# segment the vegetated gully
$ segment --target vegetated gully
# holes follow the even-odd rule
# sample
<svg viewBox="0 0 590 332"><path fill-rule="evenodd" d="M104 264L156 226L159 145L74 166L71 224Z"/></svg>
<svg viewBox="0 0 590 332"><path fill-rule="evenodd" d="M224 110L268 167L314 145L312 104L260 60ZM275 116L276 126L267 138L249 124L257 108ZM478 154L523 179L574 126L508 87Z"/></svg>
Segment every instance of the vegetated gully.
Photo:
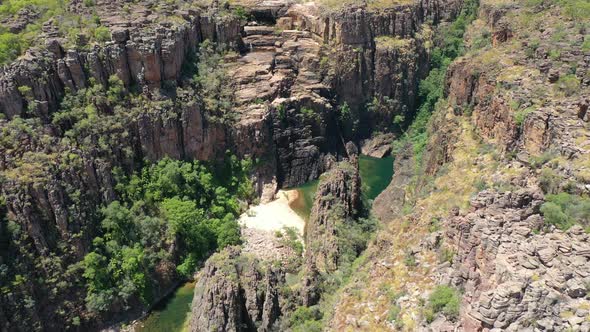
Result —
<svg viewBox="0 0 590 332"><path fill-rule="evenodd" d="M136 329L136 331L141 332L183 331L186 326L186 322L189 316L191 303L193 296L194 280L181 286L170 296L154 307L152 311L145 320L142 321ZM376 198L388 185L393 175L393 157L376 158L368 156L361 155L359 159L359 168L362 184L363 182L363 194L367 199L372 200ZM309 217L311 210L315 194L319 180L313 180L302 185L289 189L297 191L297 198L289 204L288 209L289 207L305 220Z"/></svg>

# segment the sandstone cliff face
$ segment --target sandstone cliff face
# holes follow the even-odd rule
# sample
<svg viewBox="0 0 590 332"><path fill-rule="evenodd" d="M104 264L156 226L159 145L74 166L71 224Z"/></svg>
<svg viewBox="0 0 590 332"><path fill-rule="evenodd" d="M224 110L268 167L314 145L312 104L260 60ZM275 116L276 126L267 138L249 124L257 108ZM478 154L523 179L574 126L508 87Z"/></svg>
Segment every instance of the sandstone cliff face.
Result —
<svg viewBox="0 0 590 332"><path fill-rule="evenodd" d="M412 165L403 152L397 156L396 173L391 185L375 202L374 209L384 226L364 254L367 259L342 293L329 326L331 330L492 331L587 330L587 297L585 288L588 236L583 229L587 224L587 217L575 219L580 225L564 230L556 228L550 214L540 212L540 206L553 198L547 194L560 194L586 198L588 193L588 146L587 96L589 89L587 52L583 51L581 33L571 16L565 16L562 8L527 5L514 1L500 4L493 1L481 1L479 17L466 32L465 39L467 54L448 66L444 97L429 123L429 141L418 165ZM441 285L455 289L460 307L457 312L445 309L433 313L431 295ZM535 13L535 29L517 19ZM567 42L556 37L562 29L570 32ZM564 81L572 83L569 90Z"/></svg>
<svg viewBox="0 0 590 332"><path fill-rule="evenodd" d="M195 292L191 324L192 331L222 330L268 330L268 325L265 317L270 317L270 322L277 322L298 305L311 306L318 303L321 295L320 290L326 277L345 264L351 264L367 243L358 240L366 236L365 232L371 232L357 220L362 213L360 176L358 169L357 153L355 145L349 142L346 147L350 160L337 163L326 173L322 175L309 221L306 226L305 239L306 248L303 268L304 276L298 298L292 297L289 302L281 303L281 309L275 306L272 313L264 314L262 321L251 317L261 317L251 313L251 307L256 314L263 307L267 312L267 304L258 300L256 308L252 303L250 288L257 289L260 298L260 287L266 287L269 293L270 282L264 281L270 272L263 278L261 272L254 273L245 255L239 256L239 252L222 253L212 257L198 276L199 280ZM230 255L223 259L217 256ZM245 302L246 309L242 308Z"/></svg>
<svg viewBox="0 0 590 332"><path fill-rule="evenodd" d="M273 38L248 40L248 31L243 39L239 20L235 18L190 10L177 10L174 14L182 18L183 24L154 24L150 11L146 11L148 25L144 27L111 19L104 21L112 26L112 41L103 46L94 46L90 51L64 50L59 39L48 40L48 51L34 50L17 62L4 70L0 80L0 111L10 119L16 116L37 116L46 121L59 106L59 101L67 89L73 91L87 87L90 79L105 84L111 75L116 75L128 86L145 86L152 90L176 84L182 75L182 66L188 56L194 52L199 42L205 39L233 45L238 49L255 46L273 45ZM387 113L373 119L378 126L381 121L389 123L393 114L413 111L418 79L425 74L427 61L425 48L416 34L420 25L429 17L436 22L453 16L461 4L452 1L445 10L432 2L421 3L381 13L374 13L362 7L350 14L346 11L325 15L313 6L294 6L287 11L285 4L280 3L264 8L253 7L253 13L260 16L261 11L273 15L285 15L290 21L289 26L306 29L336 46L335 55L341 54L345 57L337 61L334 93L352 105L363 106L375 95L381 99L388 98L399 104L380 110ZM211 127L199 117L199 111L192 109L184 112L175 120L145 117L139 120L138 129L143 152L150 160L158 159L165 155L209 160L215 154L209 141L219 144L215 151L233 150L240 155L250 153L270 136L268 111L256 121L241 122L237 131L227 128ZM304 146L302 156L293 155L293 148L279 146L279 172L283 178L279 182L289 186L314 178L327 168L324 156L338 144L312 134L297 134L302 130L295 130L295 136L288 139ZM268 96L271 100L289 90L298 91L297 87L289 87L288 79L305 80L299 84L307 85L320 83L322 76L311 81L304 74L293 77L287 72L291 68L310 74L319 71L319 51L307 48L299 38L306 36L295 34L295 43L284 45L287 52L269 52L272 56L288 65L270 66L272 78L278 73L286 75L287 82L280 77L271 79L279 92ZM376 45L374 37L383 35L405 38L411 37L405 44L411 45L402 50ZM243 142L243 132L263 133L249 148L232 142ZM333 118L329 113L320 129L324 134L334 132ZM301 162L315 165L309 173L298 166ZM278 128L275 132L280 140L291 135ZM319 90L320 94L328 91L331 87L322 85L310 88ZM329 105L328 101L319 99L319 113ZM363 56L358 58L352 48L361 45ZM308 105L309 101L295 101L297 109ZM19 87L30 87L30 95L25 96ZM323 30L317 27L322 19L328 22ZM267 147L263 153L253 155L271 154L272 147ZM303 49L309 61L301 59ZM351 68L340 67L346 63L353 64ZM251 93L246 87L237 91ZM415 53L421 54L417 57L406 56ZM104 10L116 10L108 5ZM293 96L299 100L305 96Z"/></svg>
<svg viewBox="0 0 590 332"><path fill-rule="evenodd" d="M543 218L538 211L543 199L542 193L534 190L522 190L511 193L482 192L471 201L471 212L452 217L445 221L447 228L445 236L448 245L456 251L452 266L447 270L451 273L442 278L450 278L451 283L464 289L462 314L460 323L463 330L476 330L496 328L515 331L531 328L532 323L545 330L558 330L568 327L575 330L584 330L590 327L586 320L588 300L586 296L586 286L590 273L588 269L588 236L578 225L566 232L534 233L543 223Z"/></svg>
<svg viewBox="0 0 590 332"><path fill-rule="evenodd" d="M192 12L193 16L187 16L187 23L176 27L170 31L160 29L156 31L128 30L117 30L113 32L113 40L103 47L98 47L86 52L74 50L64 51L58 40L49 40L49 50L32 50L24 57L4 70L0 82L0 110L9 118L16 116L24 116L29 101L18 91L18 87L27 86L31 88L33 99L41 105L35 112L37 116L47 116L49 112L55 111L59 105L58 101L65 94L65 88L75 91L88 86L88 82L91 78L105 84L111 75L117 75L128 87L132 84L145 84L158 89L165 80L176 80L180 78L182 64L186 55L195 50L197 43L205 38L215 38L201 31L201 18ZM202 18L206 21L211 18Z"/></svg>
<svg viewBox="0 0 590 332"><path fill-rule="evenodd" d="M284 282L284 273L280 269L269 266L263 271L258 261L240 254L240 248L229 248L212 256L207 262L199 274L192 306L192 315L189 327L189 331L270 331L281 314L279 286Z"/></svg>
<svg viewBox="0 0 590 332"><path fill-rule="evenodd" d="M338 227L346 227L346 222L355 222L351 220L359 214L361 206L360 195L360 179L358 171L358 166L354 164L355 160L349 163L345 162L340 163L324 175L318 186L310 218L306 226L306 242L308 246L306 264L313 265L321 271L332 272L336 270L339 264Z"/></svg>
<svg viewBox="0 0 590 332"><path fill-rule="evenodd" d="M531 56L519 53L502 62L507 68L501 69L498 65L486 62L485 56L493 56L497 55L493 50L458 60L451 65L447 73L445 92L450 102L459 108L468 107L473 113L472 120L482 137L496 143L504 149L522 152L528 155L537 156L550 149L573 158L580 153L580 148L576 147L574 133L585 127L584 112L587 97L573 91L560 93L561 85L551 87L554 91L542 89L568 75L564 71L574 65L575 80L579 80L581 90L588 85L587 74L590 64L587 58L576 45L563 49L564 54L558 61L549 57L546 48L551 47L547 33L541 37L543 45L539 46ZM485 3L480 10L480 16L485 18L486 28L491 30L494 34L508 34L507 19L508 8L499 8ZM497 47L508 41L509 37L499 39L495 38ZM516 119L519 112L527 112L523 119ZM539 103L539 98L546 98L546 104ZM529 47L526 41L522 41L522 48Z"/></svg>
<svg viewBox="0 0 590 332"><path fill-rule="evenodd" d="M414 176L415 165L415 161L413 157L411 145L407 147L397 154L394 163L394 173L390 183L375 199L372 205L371 210L372 214L379 220L385 223L393 219L401 214L403 207L409 199L406 195L405 188L410 182Z"/></svg>
<svg viewBox="0 0 590 332"><path fill-rule="evenodd" d="M315 197L310 218L306 224L305 241L306 246L304 267L305 275L303 282L302 301L304 305L309 306L316 304L319 300L320 296L319 290L323 277L334 272L342 265L344 260L354 259L358 253L353 251L359 250L347 235L349 231L356 230L355 225L361 210L360 176L358 170L358 163L356 156L352 156L351 162L344 161L337 164L321 178Z"/></svg>
<svg viewBox="0 0 590 332"><path fill-rule="evenodd" d="M430 19L435 24L453 18L460 10L462 1L446 1L442 3L427 1L417 1L410 4L377 10L361 6L332 11L319 7L311 3L292 6L286 14L287 18L278 24L290 28L307 29L330 46L328 53L333 73L332 85L339 104L346 102L354 111L363 111L375 97L378 102L375 113L363 119L368 128L386 129L390 127L394 114L411 114L414 110L417 97L419 79L426 77L429 67L428 50L424 43L430 42L430 30L424 23Z"/></svg>

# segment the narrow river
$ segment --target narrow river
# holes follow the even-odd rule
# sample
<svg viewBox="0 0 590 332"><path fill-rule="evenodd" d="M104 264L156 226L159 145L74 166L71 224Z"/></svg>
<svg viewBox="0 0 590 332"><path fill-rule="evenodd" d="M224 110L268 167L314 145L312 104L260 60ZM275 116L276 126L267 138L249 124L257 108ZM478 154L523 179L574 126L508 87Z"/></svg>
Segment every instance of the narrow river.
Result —
<svg viewBox="0 0 590 332"><path fill-rule="evenodd" d="M179 332L187 330L188 319L193 295L194 282L190 282L177 289L173 295L155 308L150 314L135 330L137 332ZM361 155L359 159L359 166L361 179L363 186L363 194L368 199L372 200L378 196L387 186L390 182L393 175L393 157L377 158ZM319 182L318 180L314 180L295 188L290 188L297 190L299 194L296 200L289 205L297 214L305 220L309 218L315 193Z"/></svg>

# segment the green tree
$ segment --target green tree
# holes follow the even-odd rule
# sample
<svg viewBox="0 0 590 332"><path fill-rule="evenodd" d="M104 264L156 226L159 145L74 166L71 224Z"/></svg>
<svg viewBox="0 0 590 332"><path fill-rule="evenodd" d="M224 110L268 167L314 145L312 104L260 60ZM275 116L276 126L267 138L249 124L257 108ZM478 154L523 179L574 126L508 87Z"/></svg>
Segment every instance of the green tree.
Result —
<svg viewBox="0 0 590 332"><path fill-rule="evenodd" d="M233 120L234 116L232 111L234 92L231 88L230 80L227 71L224 58L227 54L224 46L216 45L207 40L200 43L198 56L197 73L193 78L193 82L197 85L200 90L206 109L211 120L224 122Z"/></svg>
<svg viewBox="0 0 590 332"><path fill-rule="evenodd" d="M21 54L22 50L22 42L19 36L15 34L6 32L7 33L0 33L0 64L6 63L11 61L17 58Z"/></svg>
<svg viewBox="0 0 590 332"><path fill-rule="evenodd" d="M108 240L112 240L120 244L129 243L136 239L135 232L135 227L132 214L127 208L121 205L119 201L114 201L101 211L104 217L101 223L102 228L106 231Z"/></svg>

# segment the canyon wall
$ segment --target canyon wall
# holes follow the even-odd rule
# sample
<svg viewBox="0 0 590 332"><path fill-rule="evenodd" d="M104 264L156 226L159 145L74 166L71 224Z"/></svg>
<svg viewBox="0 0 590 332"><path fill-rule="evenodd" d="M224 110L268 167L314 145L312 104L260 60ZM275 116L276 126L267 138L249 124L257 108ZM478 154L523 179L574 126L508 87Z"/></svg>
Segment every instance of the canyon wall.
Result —
<svg viewBox="0 0 590 332"><path fill-rule="evenodd" d="M374 201L373 211L383 225L366 251L357 273L343 289L328 326L329 330L493 331L497 330L516 331L583 331L588 329L587 313L588 297L584 286L587 278L588 217L590 126L587 116L587 97L590 86L588 48L584 44L586 29L580 29L575 15L567 14L563 6L550 7L513 1L503 3L481 0L477 19L466 30L464 37L465 53L449 65L444 83L444 92L427 125L427 143L422 152L409 144L396 155L395 172L391 185Z"/></svg>
<svg viewBox="0 0 590 332"><path fill-rule="evenodd" d="M170 13L176 21L158 23L157 14L145 9L144 20L122 23L120 18L104 17L104 24L111 29L112 40L105 43L69 47L67 41L47 35L45 47L31 49L20 58L0 71L0 122L6 138L0 162L3 178L1 190L6 200L8 218L20 225L29 240L22 248L30 253L26 265L32 275L21 286L19 294L32 301L24 325L40 329L59 330L65 325L63 314L70 319L88 314L83 306L84 291L79 289L80 271L71 269L90 250L92 240L98 233L98 209L117 199L113 171L122 169L125 174L137 169L145 160L155 161L165 157L211 161L224 159L227 150L239 157L249 157L258 161L253 175L257 192L298 185L316 178L345 156L344 141L369 135L375 129L389 130L394 115L411 115L415 110L418 82L428 71L429 23L437 24L452 18L460 10L460 1L419 1L382 10L361 7L347 7L337 11L325 11L315 4L280 4L265 6L254 5L247 9L273 23L269 26L244 27L244 21L217 8L209 10L175 10ZM119 78L129 95L142 96L133 102L124 122L114 124L101 134L109 139L106 143L94 136L87 150L73 143L54 121L64 98L98 85L113 87L112 77ZM228 46L239 53L227 61L227 72L235 92L233 110L235 118L228 122L214 120L197 91L183 91L184 76L192 73L184 66L194 61L195 52L205 39ZM374 111L358 118L367 126L364 132L346 135L341 130L339 105L348 104L353 112L362 113L375 96ZM159 285L162 295L176 280L172 264L163 264L160 274L152 278L162 281ZM50 280L57 285L56 275L65 275L70 285L52 296L50 287L39 287L35 280ZM20 319L10 300L2 303L2 315L12 322ZM55 270L46 264L41 268L33 268L39 261L57 258L60 262ZM109 2L105 10L123 14L121 5ZM96 326L108 323L107 319L96 318ZM112 109L100 110L111 115Z"/></svg>

